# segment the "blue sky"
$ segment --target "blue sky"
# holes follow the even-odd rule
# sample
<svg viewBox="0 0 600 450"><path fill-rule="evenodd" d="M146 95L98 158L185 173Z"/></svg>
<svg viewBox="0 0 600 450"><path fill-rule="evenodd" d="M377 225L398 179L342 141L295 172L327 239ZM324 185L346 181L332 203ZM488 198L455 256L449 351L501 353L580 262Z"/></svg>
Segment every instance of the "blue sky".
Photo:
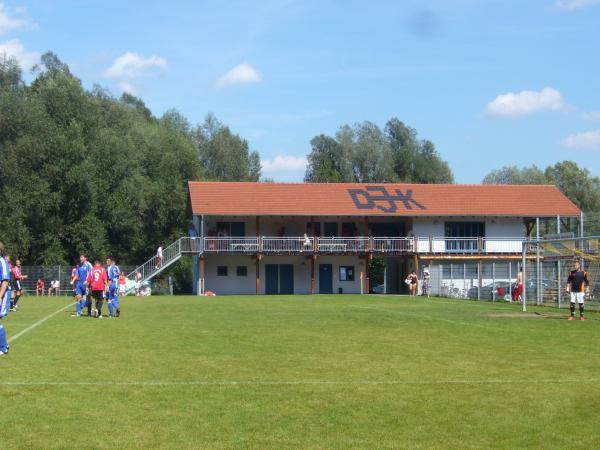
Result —
<svg viewBox="0 0 600 450"><path fill-rule="evenodd" d="M507 165L546 165L573 158L597 176L600 172L600 0L506 0L304 1L280 0L211 2L195 1L152 2L148 1L42 0L0 1L0 50L15 55L27 69L46 49L56 52L89 87L97 82L118 96L124 89L141 97L157 116L174 107L196 124L210 111L244 137L263 158L265 175L280 181L301 181L310 139L319 133L334 134L340 125L369 120L383 126L389 118L396 117L418 130L420 137L430 139L450 165L459 183L477 183L491 170Z"/></svg>

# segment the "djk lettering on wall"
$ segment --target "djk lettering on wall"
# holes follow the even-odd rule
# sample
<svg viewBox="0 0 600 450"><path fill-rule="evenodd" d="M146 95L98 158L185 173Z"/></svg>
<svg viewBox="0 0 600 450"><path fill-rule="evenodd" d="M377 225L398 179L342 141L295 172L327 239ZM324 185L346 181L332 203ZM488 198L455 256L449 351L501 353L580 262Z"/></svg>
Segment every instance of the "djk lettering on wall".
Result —
<svg viewBox="0 0 600 450"><path fill-rule="evenodd" d="M384 186L366 186L365 189L349 189L348 192L358 210L359 209L368 210L376 208L387 213L393 213L397 211L399 202L408 210L415 208L423 210L427 208L412 197L413 191L409 189L404 193L399 189L395 189L395 194L390 194Z"/></svg>

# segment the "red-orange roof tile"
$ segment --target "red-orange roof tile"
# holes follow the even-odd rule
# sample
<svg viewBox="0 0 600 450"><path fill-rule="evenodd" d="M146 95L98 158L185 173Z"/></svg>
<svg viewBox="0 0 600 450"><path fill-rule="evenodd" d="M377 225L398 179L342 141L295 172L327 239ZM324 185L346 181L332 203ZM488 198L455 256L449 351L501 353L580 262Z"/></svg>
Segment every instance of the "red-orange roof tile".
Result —
<svg viewBox="0 0 600 450"><path fill-rule="evenodd" d="M513 216L524 217L579 216L580 210L553 185L486 185L432 184L283 183L227 182L189 182L189 199L193 214L236 216L390 216Z"/></svg>

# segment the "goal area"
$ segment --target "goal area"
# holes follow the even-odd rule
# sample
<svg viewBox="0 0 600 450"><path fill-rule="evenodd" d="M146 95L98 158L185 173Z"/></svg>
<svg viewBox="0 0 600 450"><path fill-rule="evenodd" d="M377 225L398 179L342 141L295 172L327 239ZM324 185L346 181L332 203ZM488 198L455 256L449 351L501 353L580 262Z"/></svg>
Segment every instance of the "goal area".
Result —
<svg viewBox="0 0 600 450"><path fill-rule="evenodd" d="M577 260L587 273L590 286L589 293L586 297L586 307L596 310L600 309L600 236L580 237L550 238L526 241L523 246L522 258L523 278L523 307L525 311L528 305L546 305L560 307L568 307L570 300L569 295L566 291L567 279Z"/></svg>

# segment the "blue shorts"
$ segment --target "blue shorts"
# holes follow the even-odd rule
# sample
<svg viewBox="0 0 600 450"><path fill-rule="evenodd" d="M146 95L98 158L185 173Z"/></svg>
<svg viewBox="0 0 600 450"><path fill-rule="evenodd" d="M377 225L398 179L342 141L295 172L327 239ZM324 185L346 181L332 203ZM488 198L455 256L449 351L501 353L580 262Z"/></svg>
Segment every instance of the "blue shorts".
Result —
<svg viewBox="0 0 600 450"><path fill-rule="evenodd" d="M4 317L8 315L10 302L11 298L11 289L9 288L8 287L4 295L0 300L0 318Z"/></svg>
<svg viewBox="0 0 600 450"><path fill-rule="evenodd" d="M84 284L77 284L75 291L76 295L84 296L87 295L87 286Z"/></svg>
<svg viewBox="0 0 600 450"><path fill-rule="evenodd" d="M118 297L118 291L116 286L110 285L107 296L108 299L117 299Z"/></svg>

